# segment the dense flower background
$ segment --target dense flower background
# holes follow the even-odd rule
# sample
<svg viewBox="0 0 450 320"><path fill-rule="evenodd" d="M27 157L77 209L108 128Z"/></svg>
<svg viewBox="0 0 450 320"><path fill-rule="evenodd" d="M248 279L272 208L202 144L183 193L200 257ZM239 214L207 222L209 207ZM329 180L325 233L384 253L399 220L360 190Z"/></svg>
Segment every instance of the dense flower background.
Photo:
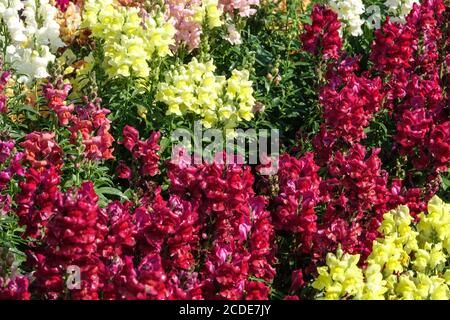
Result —
<svg viewBox="0 0 450 320"><path fill-rule="evenodd" d="M333 0L327 1L267 0L0 0L0 299L450 299L450 4L443 0ZM171 133L178 128L193 131L197 119L205 128L280 129L279 171L272 175L263 174L268 165L225 164L217 161L173 161ZM80 282L76 288L67 286L72 266L80 268ZM225 157L223 149L215 157Z"/></svg>

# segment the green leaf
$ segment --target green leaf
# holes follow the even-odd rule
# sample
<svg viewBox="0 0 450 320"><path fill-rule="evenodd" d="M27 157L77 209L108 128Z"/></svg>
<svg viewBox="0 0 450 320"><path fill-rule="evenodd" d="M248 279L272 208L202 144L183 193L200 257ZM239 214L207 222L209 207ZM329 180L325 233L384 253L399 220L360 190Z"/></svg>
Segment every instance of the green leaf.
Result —
<svg viewBox="0 0 450 320"><path fill-rule="evenodd" d="M117 196L125 200L129 200L129 198L123 193L119 190L115 188L109 187L101 187L95 190L100 195L112 195Z"/></svg>
<svg viewBox="0 0 450 320"><path fill-rule="evenodd" d="M28 111L34 114L38 115L40 113L37 110L32 107L28 105L22 104L24 105L20 105L17 109L20 111Z"/></svg>

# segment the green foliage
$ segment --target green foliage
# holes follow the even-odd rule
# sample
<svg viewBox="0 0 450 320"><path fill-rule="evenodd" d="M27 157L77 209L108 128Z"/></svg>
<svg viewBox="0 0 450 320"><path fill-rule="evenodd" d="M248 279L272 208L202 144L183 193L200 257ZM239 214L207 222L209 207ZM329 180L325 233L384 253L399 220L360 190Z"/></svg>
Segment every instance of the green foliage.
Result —
<svg viewBox="0 0 450 320"><path fill-rule="evenodd" d="M0 277L4 275L10 274L11 271L18 269L25 260L26 256L20 249L21 245L27 242L21 236L24 230L24 228L18 226L17 217L11 214L1 215L0 213Z"/></svg>

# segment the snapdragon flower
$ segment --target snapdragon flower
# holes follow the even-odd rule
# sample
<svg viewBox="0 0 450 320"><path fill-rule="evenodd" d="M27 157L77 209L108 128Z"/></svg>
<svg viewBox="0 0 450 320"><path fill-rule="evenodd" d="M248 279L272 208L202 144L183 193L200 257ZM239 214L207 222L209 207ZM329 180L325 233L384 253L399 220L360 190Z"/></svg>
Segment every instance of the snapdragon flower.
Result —
<svg viewBox="0 0 450 320"><path fill-rule="evenodd" d="M229 25L227 29L228 33L228 35L225 39L229 42L234 45L239 45L242 43L241 36L239 32L234 25Z"/></svg>
<svg viewBox="0 0 450 320"><path fill-rule="evenodd" d="M186 44L190 51L198 47L200 43L200 37L203 32L203 28L204 26L211 29L221 26L223 23L222 18L223 12L219 5L218 0L165 0L165 3L169 16L173 19L176 30L176 45Z"/></svg>
<svg viewBox="0 0 450 320"><path fill-rule="evenodd" d="M81 22L81 11L80 7L72 2L69 2L61 4L65 7L64 11L59 11L57 17L57 21L60 25L61 39L68 44L72 42L77 34L79 33Z"/></svg>
<svg viewBox="0 0 450 320"><path fill-rule="evenodd" d="M362 28L361 28L365 21L360 17L365 11L364 3L360 0L330 0L329 3L330 7L338 14L338 18L342 25L341 31L347 32L353 36L358 36L362 35Z"/></svg>
<svg viewBox="0 0 450 320"><path fill-rule="evenodd" d="M148 14L142 17L139 9L134 7L115 6L112 0L101 1L97 0L88 0L85 4L83 16L84 20L82 25L91 29L93 37L102 40L104 49L105 58L103 62L106 71L109 77L113 78L118 76L129 77L132 73L138 77L147 77L150 72L149 61L157 57L163 57L171 54L170 46L174 44L175 29L171 21L166 21L162 13Z"/></svg>
<svg viewBox="0 0 450 320"><path fill-rule="evenodd" d="M218 76L214 74L216 68L211 60L203 64L194 58L190 63L169 72L166 77L165 82L158 84L157 100L164 103L168 106L167 114L172 115L183 116L188 113L194 114L200 117L204 126L209 128L219 123L224 124L225 127L234 127L235 124L243 120L249 120L253 117L252 108L255 102L253 95L252 83L249 79L249 72L246 70L233 70L231 77L227 79L223 76Z"/></svg>
<svg viewBox="0 0 450 320"><path fill-rule="evenodd" d="M222 5L225 13L226 12L232 14L234 14L235 9L241 17L248 17L254 15L257 11L256 6L257 8L260 4L260 0L220 0L221 7Z"/></svg>
<svg viewBox="0 0 450 320"><path fill-rule="evenodd" d="M55 60L55 51L65 45L60 38L60 27L56 20L57 9L50 4L48 0L27 0L23 1L15 0L0 0L0 20L5 24L8 34L2 36L8 36L10 41L6 51L5 61L9 63L19 76L17 80L20 83L25 83L29 84L35 79L48 78L47 65Z"/></svg>
<svg viewBox="0 0 450 320"><path fill-rule="evenodd" d="M450 296L450 271L445 267L450 257L449 241L450 237L450 204L443 202L439 197L435 196L428 203L428 214L422 213L417 224L413 223L413 218L410 214L408 207L402 206L385 214L380 230L385 235L373 242L373 250L368 258L366 267L358 267L359 255L344 254L339 248L336 255L329 253L325 265L317 269L319 275L312 284L313 288L321 291L316 297L322 299L340 299L344 298L359 299L441 299L448 300Z"/></svg>

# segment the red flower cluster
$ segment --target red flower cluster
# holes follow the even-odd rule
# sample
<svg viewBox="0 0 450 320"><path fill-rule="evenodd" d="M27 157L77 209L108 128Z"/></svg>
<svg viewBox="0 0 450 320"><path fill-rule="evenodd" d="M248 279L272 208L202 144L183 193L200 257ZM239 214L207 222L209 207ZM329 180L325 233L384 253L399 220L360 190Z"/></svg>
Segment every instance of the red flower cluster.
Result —
<svg viewBox="0 0 450 320"><path fill-rule="evenodd" d="M253 178L249 168L236 165L225 166L217 163L190 166L181 161L176 164L171 164L168 175L171 180L171 191L192 204L192 208L200 214L199 218L201 225L212 229L202 231L202 241L209 243L211 247L207 251L204 265L199 275L202 281L202 294L205 299L240 299L244 297L247 288L253 290L251 294L266 299L268 291L264 284L256 286L249 281L249 277L253 275L269 282L273 279L275 272L272 266L274 262L273 241L274 235L270 217L265 208L265 198L255 196L252 188Z"/></svg>
<svg viewBox="0 0 450 320"><path fill-rule="evenodd" d="M317 243L316 250L321 250L325 247L336 249L338 244L342 244L343 249L349 252L358 252L365 258L370 252L373 240L379 235L377 230L382 220L382 215L390 209L390 191L388 187L388 173L381 169L381 161L378 156L380 149L373 149L371 155L367 156L366 148L359 144L355 144L345 154L338 150L328 165L327 170L330 177L321 185L323 201L326 205L326 209L321 219L323 231L319 233L321 238ZM322 252L320 256L324 257L326 253Z"/></svg>
<svg viewBox="0 0 450 320"><path fill-rule="evenodd" d="M32 276L0 276L0 298L28 299L31 291L37 298L102 299L268 299L273 284L282 286L289 295L284 299L295 299L328 252L334 252L340 244L345 252L361 254L363 264L370 251L384 213L400 204L407 204L414 214L425 209L425 203L439 189L439 174L450 163L450 126L448 100L448 75L443 76L441 60L450 65L450 34L443 34L446 27L442 0L424 0L421 6L416 5L404 24L387 21L376 31L368 70L362 72L363 61L358 57L349 58L342 50L337 14L322 5L314 5L311 25L305 25L302 37L304 50L323 60L325 84L321 87L319 101L323 109L323 120L319 132L313 137L312 150L298 157L285 153L280 156L277 175L261 176L256 183L260 196L254 191L255 179L251 167L220 162L193 164L184 157L167 163L167 185L159 185L160 133L152 132L148 139L142 139L137 129L127 124L123 129L121 144L132 160L128 163L119 159L116 169L119 178L126 179L132 194L129 202L112 201L100 209L92 181L67 191L61 184L64 176L62 151L54 133L36 132L28 134L20 145L25 152L15 152L13 141L0 141L0 214L15 212L21 225L26 227L24 235L39 240L29 245L28 265L33 271ZM55 112L62 130L69 130L71 144L81 143L85 156L91 160L113 159L113 138L110 133L109 110L102 108L98 98L77 107L66 102L70 86L58 81L43 88L50 109ZM375 138L371 124L387 114L385 136ZM71 290L67 288L67 272L72 266L79 269L81 277ZM6 192L14 175L24 176L17 182L21 190L14 196L15 206ZM0 78L0 91L6 81ZM447 52L440 50L446 41Z"/></svg>
<svg viewBox="0 0 450 320"><path fill-rule="evenodd" d="M57 7L63 12L65 12L66 11L68 6L70 2L70 0L55 0L56 2L56 7Z"/></svg>
<svg viewBox="0 0 450 320"><path fill-rule="evenodd" d="M111 121L107 117L110 111L100 106L101 102L101 98L95 98L92 102L85 98L85 106L76 106L76 116L72 119L73 123L69 129L71 133L71 142L75 144L80 134L81 138L81 142L85 147L84 153L87 158L93 160L103 160L114 159L113 154L112 156L114 137L109 133Z"/></svg>
<svg viewBox="0 0 450 320"><path fill-rule="evenodd" d="M104 257L109 257L122 256L123 254L130 253L130 249L134 247L136 244L135 236L137 231L133 217L130 211L131 202L127 202L123 204L115 200L108 205L105 211L102 211L105 221L107 221L108 229L109 230L104 243L101 249L102 255Z"/></svg>
<svg viewBox="0 0 450 320"><path fill-rule="evenodd" d="M327 57L337 59L326 66L326 84L321 88L320 95L324 121L319 132L313 139L314 153L308 153L299 159L286 154L282 155L276 181L272 180L272 200L274 225L278 232L292 233L299 242L299 251L303 267L293 271L291 291L295 292L304 284L303 275L308 275L315 263L324 259L327 252L335 251L339 243L348 252L361 254L365 258L370 252L373 240L379 235L377 230L381 221L383 213L399 204L407 204L414 213L423 210L425 202L438 190L438 172L449 166L450 140L449 110L445 98L445 85L441 73L439 48L442 41L443 13L444 7L441 0L425 0L422 6L415 6L405 24L393 23L388 19L380 30L375 31L375 40L370 58L374 64L374 68L362 74L359 70L359 58L347 58L336 44ZM315 5L312 15L312 24L306 26L302 39L305 50L318 56L325 55L325 43L339 44L337 31L331 27L336 19L331 15L327 22L323 19L328 9ZM366 130L377 114L385 108L391 115L394 125L390 126L393 147L388 157L380 159L380 150L366 147ZM383 167L393 167L405 158L407 162L404 180L397 178L395 171L388 173ZM414 173L419 170L426 173L426 179L422 181L415 180ZM271 179L263 180L267 185Z"/></svg>
<svg viewBox="0 0 450 320"><path fill-rule="evenodd" d="M377 155L380 150L374 150L368 158L365 147L359 144L355 144L344 154L340 150L330 157L330 161L325 167L327 174L326 178L319 177L318 172L320 168L315 162L312 153L308 153L299 159L285 154L280 157L277 186L278 192L272 200L274 223L277 230L288 232L295 234L300 244L299 253L306 255L313 264L325 258L326 253L335 250L338 244L342 244L343 248L350 252L357 252L365 256L369 255L372 242L378 235L377 230L383 214L389 208L398 204L397 199L391 200L391 191L388 187L387 173L381 169L381 162ZM303 281L295 280L300 283Z"/></svg>
<svg viewBox="0 0 450 320"><path fill-rule="evenodd" d="M26 276L13 275L13 276L5 279L5 278L0 277L0 300L30 300L30 294L28 290L29 281Z"/></svg>
<svg viewBox="0 0 450 320"><path fill-rule="evenodd" d="M19 218L19 224L26 226L26 230L24 236L28 236L37 238L47 233L41 230L46 227L47 223L56 211L56 205L55 201L60 195L59 188L60 178L58 170L53 166L39 171L33 168L27 170L24 181L19 182L20 191L15 198L17 205L16 213Z"/></svg>
<svg viewBox="0 0 450 320"><path fill-rule="evenodd" d="M447 85L441 75L441 65L439 61L446 58L440 56L439 48L444 40L442 31L444 27L444 14L445 6L441 0L425 0L421 6L415 6L407 18L406 24L402 25L388 21L383 26L382 30L376 32L371 58L375 65L375 69L380 72L386 83L387 107L392 110L393 116L396 122L396 130L394 139L397 143L397 152L408 159L408 166L412 169L407 172L409 183L412 187L415 183L413 175L418 171L424 171L427 181L438 179L437 172L447 169L448 157L450 150L449 111L444 91Z"/></svg>
<svg viewBox="0 0 450 320"><path fill-rule="evenodd" d="M39 171L42 171L52 166L54 166L57 170L61 169L63 165L62 152L61 148L55 141L55 133L51 132L32 132L25 137L25 141L19 144L25 149L25 159L31 166L33 168Z"/></svg>
<svg viewBox="0 0 450 320"><path fill-rule="evenodd" d="M72 190L63 194L55 201L56 206L54 215L47 225L47 231L43 241L44 246L35 253L35 261L37 265L35 276L36 280L33 284L35 288L43 297L52 299L61 298L65 291L64 279L69 266L75 266L79 268L81 273L81 282L78 289L70 290L70 299L98 299L103 283L101 276L104 272L99 253L99 248L103 243L106 234L108 230L97 203L98 197L94 191L92 183L88 182L83 184L78 190Z"/></svg>
<svg viewBox="0 0 450 320"><path fill-rule="evenodd" d="M145 195L141 200L141 204L131 215L131 207L127 204L111 203L106 210L109 217L109 230L101 250L109 281L105 282L104 292L107 299L216 299L220 298L237 299L242 298L267 299L270 290L266 284L249 280L251 276L271 282L274 277L274 232L269 211L265 210L266 202L265 198L255 196L252 189L253 179L249 169L241 166L226 166L217 164L189 165L181 162L169 164L169 177L171 181L168 202L161 197L160 189L156 189L154 195ZM142 257L136 264L132 257ZM124 137L131 138L132 134L128 133ZM135 142L138 135L134 135Z"/></svg>
<svg viewBox="0 0 450 320"><path fill-rule="evenodd" d="M109 292L110 298L121 299L169 299L177 297L192 298L191 291L191 285L182 286L188 270L194 268L194 257L191 251L191 245L197 248L198 237L194 228L196 222L195 213L190 211L187 203L178 201L175 197L166 202L157 189L153 198L148 205L144 205L136 209L133 218L134 223L130 224L130 215L123 214L122 230L121 235L127 235L126 239L121 236L120 241L126 248L123 256L116 256L120 264L112 264L113 284L113 290ZM132 258L133 249L138 251L143 258L135 269ZM124 212L122 207L119 211Z"/></svg>
<svg viewBox="0 0 450 320"><path fill-rule="evenodd" d="M85 105L76 107L72 104L67 104L66 99L71 89L71 85L59 80L56 85L48 84L43 87L43 91L44 95L48 101L49 108L55 112L59 120L59 124L62 126L70 125L68 129L71 133L71 143L76 144L79 134L81 137L81 143L85 146L84 154L88 159L97 160L104 160L113 159L112 150L112 146L114 139L109 131L111 122L107 117L110 111L100 106L101 102L101 98L95 98L92 102L85 97Z"/></svg>
<svg viewBox="0 0 450 320"><path fill-rule="evenodd" d="M313 236L317 231L316 221L317 217L315 209L320 200L320 186L321 180L317 173L319 168L314 161L314 157L312 153L308 153L299 160L287 154L282 154L279 160L278 181L278 195L273 200L274 208L274 225L277 230L283 230L299 234L301 241L304 245L301 250L308 253Z"/></svg>
<svg viewBox="0 0 450 320"><path fill-rule="evenodd" d="M414 36L413 32L408 24L392 23L388 17L380 29L375 30L375 42L372 48L371 58L377 70L389 73L395 70L410 70L413 65L413 54L417 47L417 40Z"/></svg>
<svg viewBox="0 0 450 320"><path fill-rule="evenodd" d="M323 117L325 121L322 130L327 132L323 134L334 143L340 141L350 145L365 138L364 128L368 126L373 114L379 111L381 107L381 102L383 97L381 93L381 78L376 78L372 80L363 76L359 77L353 74L343 81L338 81L332 78L329 85L322 88L320 95L320 101L324 109Z"/></svg>
<svg viewBox="0 0 450 320"><path fill-rule="evenodd" d="M66 126L72 118L72 114L74 110L74 105L72 104L67 105L66 101L65 101L71 89L71 85L65 83L60 79L56 84L56 86L54 86L50 83L43 87L43 92L44 96L48 101L48 105L50 109L54 111L57 115L59 122L60 126Z"/></svg>
<svg viewBox="0 0 450 320"><path fill-rule="evenodd" d="M128 125L126 125L123 130L123 140L119 142L121 144L132 153L133 159L139 167L139 174L143 176L154 176L159 173L158 163L160 158L157 153L160 149L158 142L160 138L160 133L156 131L151 133L149 138L146 140L139 140L139 132L134 128ZM125 163L121 162L117 169L120 178L129 179L132 175L132 171Z"/></svg>
<svg viewBox="0 0 450 320"><path fill-rule="evenodd" d="M321 57L323 59L336 59L339 57L342 46L342 41L339 34L339 30L341 25L335 12L323 5L315 5L313 9L311 17L312 23L303 25L305 31L302 35L301 38L304 50Z"/></svg>
<svg viewBox="0 0 450 320"><path fill-rule="evenodd" d="M266 210L267 200L261 196L255 196L252 186L254 181L249 167L217 164L190 165L181 162L169 164L169 178L171 182L168 201L164 200L159 188L143 195L137 208L130 203L111 202L104 210L99 208L92 183L84 183L80 189L63 193L58 190L59 178L55 167L30 168L24 181L20 184L22 191L17 197L18 208L17 213L27 228L27 234L35 236L42 235L42 244L30 252L30 263L34 264L36 270L32 290L42 297L48 298L97 299L101 295L107 299L268 299L270 288L264 283L253 281L252 277L262 279L270 283L275 275L274 230L270 213ZM124 142L132 151L146 159L144 150L157 157L157 134L152 134L148 141L138 141L137 132L128 128L124 135ZM71 266L78 266L81 272L80 288L66 291L64 282L67 269ZM140 164L145 167L148 163L144 161Z"/></svg>

